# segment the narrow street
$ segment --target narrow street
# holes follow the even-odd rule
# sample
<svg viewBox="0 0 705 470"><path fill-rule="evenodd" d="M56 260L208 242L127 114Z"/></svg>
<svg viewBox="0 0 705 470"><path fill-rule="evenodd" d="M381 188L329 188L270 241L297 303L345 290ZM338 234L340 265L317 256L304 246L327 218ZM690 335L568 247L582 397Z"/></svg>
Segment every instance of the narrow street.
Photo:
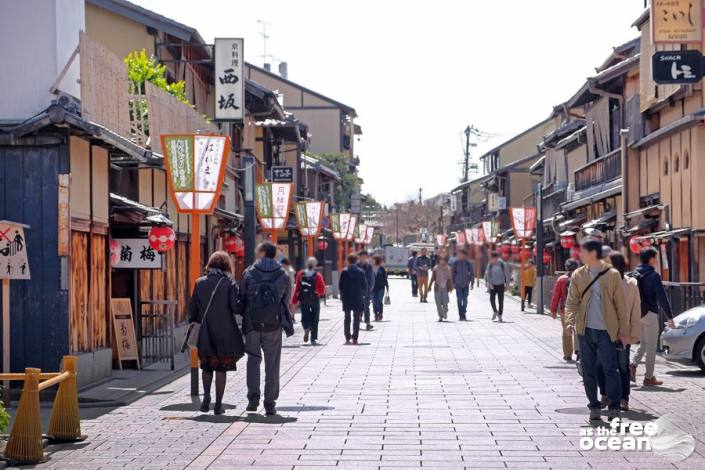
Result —
<svg viewBox="0 0 705 470"><path fill-rule="evenodd" d="M453 299L448 323L437 323L434 304L421 304L410 296L407 280L391 280L391 306L372 332L361 332L361 346L344 346L339 302L330 300L322 312L320 347L303 346L299 332L285 342L279 417L245 414L244 368L228 376L226 416L201 415L189 394L189 377L184 377L132 404L82 423L82 430L89 438L79 445L47 448L48 461L39 468L83 469L108 468L223 468L294 469L353 468L357 470L393 468L641 468L705 468L705 376L695 369L656 366L665 383L662 387L633 387L632 410L624 415L631 420L648 421L669 413L677 416L682 429L696 437L696 452L686 461L671 465L651 452L580 452L578 446L580 427L586 425L588 412L576 367L563 361L560 346L560 323L546 316L519 313L519 304L508 297L504 324L493 323L486 293L480 288L471 292L469 323L458 322Z"/></svg>

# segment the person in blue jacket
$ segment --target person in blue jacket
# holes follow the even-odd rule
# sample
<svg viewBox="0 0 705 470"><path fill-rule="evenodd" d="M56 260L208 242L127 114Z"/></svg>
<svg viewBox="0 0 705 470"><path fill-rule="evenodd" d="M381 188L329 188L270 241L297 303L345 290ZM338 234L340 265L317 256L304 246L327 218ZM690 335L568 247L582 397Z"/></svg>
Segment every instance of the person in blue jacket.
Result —
<svg viewBox="0 0 705 470"><path fill-rule="evenodd" d="M365 298L368 294L369 289L364 271L358 266L358 257L354 254L350 254L347 259L347 266L342 270L339 281L339 289L342 303L342 307L345 314L344 329L346 344L358 344L358 336L361 316L365 308ZM352 324L352 333L351 330L351 322Z"/></svg>

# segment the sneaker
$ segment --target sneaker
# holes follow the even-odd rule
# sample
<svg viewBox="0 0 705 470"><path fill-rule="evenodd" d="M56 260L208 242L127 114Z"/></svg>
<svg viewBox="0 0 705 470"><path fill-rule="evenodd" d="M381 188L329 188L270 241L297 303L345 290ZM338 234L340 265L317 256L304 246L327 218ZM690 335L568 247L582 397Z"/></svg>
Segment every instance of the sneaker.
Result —
<svg viewBox="0 0 705 470"><path fill-rule="evenodd" d="M437 321L440 322L444 321L443 320L440 316Z"/></svg>
<svg viewBox="0 0 705 470"><path fill-rule="evenodd" d="M601 409L597 408L591 408L590 411L590 418L589 416L590 421L601 421Z"/></svg>
<svg viewBox="0 0 705 470"><path fill-rule="evenodd" d="M220 404L216 403L216 404L213 411L214 415L220 415L224 414L224 410L222 404Z"/></svg>
<svg viewBox="0 0 705 470"><path fill-rule="evenodd" d="M201 413L208 413L210 410L210 406L211 398L207 396L203 398L200 408Z"/></svg>
<svg viewBox="0 0 705 470"><path fill-rule="evenodd" d="M613 408L615 409L610 408L607 412L607 418L610 423L613 419L621 417L620 416L620 409L618 408Z"/></svg>
<svg viewBox="0 0 705 470"><path fill-rule="evenodd" d="M620 410L625 411L629 411L629 402L625 400L621 400L620 403Z"/></svg>
<svg viewBox="0 0 705 470"><path fill-rule="evenodd" d="M610 403L610 401L607 397L603 395L601 398L601 409L604 409L608 407Z"/></svg>
<svg viewBox="0 0 705 470"><path fill-rule="evenodd" d="M503 319L501 315L498 315L498 322L501 323L503 322Z"/></svg>
<svg viewBox="0 0 705 470"><path fill-rule="evenodd" d="M268 416L273 416L277 414L276 406L274 405L265 405L265 415Z"/></svg>
<svg viewBox="0 0 705 470"><path fill-rule="evenodd" d="M654 376L654 377L644 379L643 384L645 386L658 386L663 385L663 381L662 381L658 379Z"/></svg>
<svg viewBox="0 0 705 470"><path fill-rule="evenodd" d="M569 362L573 361L572 360L572 356L564 356L564 361Z"/></svg>
<svg viewBox="0 0 705 470"><path fill-rule="evenodd" d="M498 315L497 312L493 312L492 321L495 321L496 320Z"/></svg>
<svg viewBox="0 0 705 470"><path fill-rule="evenodd" d="M630 381L634 383L636 383L636 374L637 368L636 364L630 363L629 366Z"/></svg>
<svg viewBox="0 0 705 470"><path fill-rule="evenodd" d="M304 343L307 343L309 341L309 337L310 331L309 329L305 329L303 340Z"/></svg>
<svg viewBox="0 0 705 470"><path fill-rule="evenodd" d="M259 406L259 402L250 401L247 406L246 409L247 412L257 412Z"/></svg>
<svg viewBox="0 0 705 470"><path fill-rule="evenodd" d="M345 344L348 345L350 345L351 344L351 340L350 339L346 339L346 340Z"/></svg>
<svg viewBox="0 0 705 470"><path fill-rule="evenodd" d="M312 339L311 341L311 345L313 346L317 346L318 345L317 341Z"/></svg>
<svg viewBox="0 0 705 470"><path fill-rule="evenodd" d="M366 328L366 330L372 330L374 329L373 325L372 325L369 323L367 323Z"/></svg>
<svg viewBox="0 0 705 470"><path fill-rule="evenodd" d="M358 345L358 341L357 339L353 339L352 342L353 345Z"/></svg>

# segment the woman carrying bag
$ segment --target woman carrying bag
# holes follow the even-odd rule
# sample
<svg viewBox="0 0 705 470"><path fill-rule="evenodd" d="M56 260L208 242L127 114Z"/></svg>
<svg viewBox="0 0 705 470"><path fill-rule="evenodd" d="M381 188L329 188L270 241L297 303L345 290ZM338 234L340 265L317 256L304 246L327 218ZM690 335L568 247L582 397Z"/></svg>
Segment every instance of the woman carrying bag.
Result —
<svg viewBox="0 0 705 470"><path fill-rule="evenodd" d="M212 254L206 267L206 275L197 279L191 299L189 310L189 321L196 324L190 330L188 341L190 345L196 343L202 371L204 394L200 411L206 413L210 408L211 396L210 392L214 373L216 381L216 401L213 412L217 415L223 414L222 402L226 381L226 372L236 370L236 362L244 356L245 350L243 338L235 318L236 307L238 298L238 285L232 277L232 267L229 255L222 250Z"/></svg>
<svg viewBox="0 0 705 470"><path fill-rule="evenodd" d="M388 278L384 264L384 259L380 256L373 256L373 263L374 283L372 291L373 309L375 317L375 321L381 321L383 318L384 304L389 305L388 288L389 290ZM387 294L385 297L385 291Z"/></svg>

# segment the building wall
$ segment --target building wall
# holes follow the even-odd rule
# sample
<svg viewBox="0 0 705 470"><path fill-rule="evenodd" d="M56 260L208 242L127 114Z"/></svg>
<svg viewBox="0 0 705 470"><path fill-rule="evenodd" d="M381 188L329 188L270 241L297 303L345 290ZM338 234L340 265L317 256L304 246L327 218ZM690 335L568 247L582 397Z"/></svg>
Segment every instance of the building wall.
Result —
<svg viewBox="0 0 705 470"><path fill-rule="evenodd" d="M533 190L536 184L540 183L540 178L529 174L527 168L524 172L515 172L509 174L509 197L507 203L508 207L521 207L525 205L524 202L526 197L533 194Z"/></svg>
<svg viewBox="0 0 705 470"><path fill-rule="evenodd" d="M90 4L85 5L85 30L90 37L106 46L121 59L133 51L146 50L148 56L154 55L154 37L147 32L147 28L141 24L119 15Z"/></svg>
<svg viewBox="0 0 705 470"><path fill-rule="evenodd" d="M546 120L524 134L504 144L499 147L500 163L500 168L508 165L516 161L538 153L537 146L543 139L545 135L555 130L556 124L552 118Z"/></svg>
<svg viewBox="0 0 705 470"><path fill-rule="evenodd" d="M55 96L49 94L49 89L58 77L73 52L78 45L78 31L85 28L83 0L4 0L0 17L0 56L6 66L0 67L0 120L23 120L40 112L47 107ZM75 60L60 84L59 89L64 92L75 97L80 97L80 86L77 81L79 77L79 61Z"/></svg>

